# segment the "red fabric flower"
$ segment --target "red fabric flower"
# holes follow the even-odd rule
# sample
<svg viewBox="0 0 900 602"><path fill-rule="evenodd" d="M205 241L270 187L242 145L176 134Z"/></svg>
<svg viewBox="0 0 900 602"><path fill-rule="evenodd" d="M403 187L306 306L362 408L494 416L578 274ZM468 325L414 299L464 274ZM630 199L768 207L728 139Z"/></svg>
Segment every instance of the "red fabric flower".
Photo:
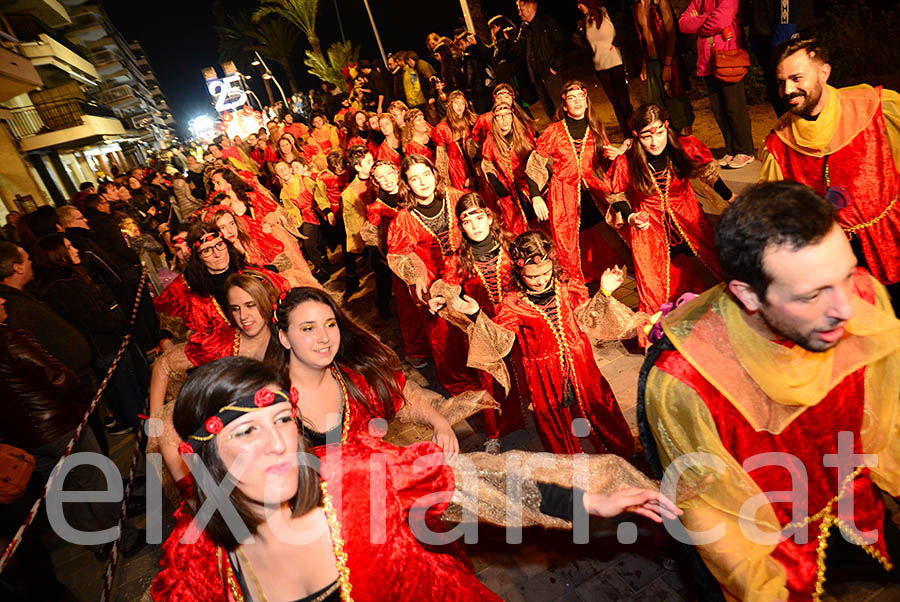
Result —
<svg viewBox="0 0 900 602"><path fill-rule="evenodd" d="M221 419L217 416L212 416L206 420L205 425L206 430L211 434L218 434L223 429L224 425Z"/></svg>
<svg viewBox="0 0 900 602"><path fill-rule="evenodd" d="M299 397L300 397L298 389L295 387L291 387L290 390L290 400L292 404L296 405L299 401Z"/></svg>
<svg viewBox="0 0 900 602"><path fill-rule="evenodd" d="M181 442L178 447L179 454L193 454L194 452L193 447L189 443L185 442Z"/></svg>
<svg viewBox="0 0 900 602"><path fill-rule="evenodd" d="M295 404L292 408L292 417L296 419L299 415L299 409Z"/></svg>
<svg viewBox="0 0 900 602"><path fill-rule="evenodd" d="M521 268L524 267L525 263L524 259L520 258L516 261L516 265Z"/></svg>
<svg viewBox="0 0 900 602"><path fill-rule="evenodd" d="M270 405L275 399L275 395L273 391L266 389L261 389L257 391L254 397L254 402L256 406L261 408Z"/></svg>

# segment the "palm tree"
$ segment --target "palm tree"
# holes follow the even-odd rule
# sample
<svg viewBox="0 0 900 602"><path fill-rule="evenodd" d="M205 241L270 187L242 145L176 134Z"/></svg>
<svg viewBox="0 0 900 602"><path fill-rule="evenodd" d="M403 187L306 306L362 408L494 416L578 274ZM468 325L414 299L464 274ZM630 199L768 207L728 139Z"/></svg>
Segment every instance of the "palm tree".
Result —
<svg viewBox="0 0 900 602"><path fill-rule="evenodd" d="M255 59L252 53L255 47L259 45L258 31L249 12L242 12L225 18L223 10L219 15L221 19L216 20L220 23L214 27L218 40L220 62L234 61L241 72L246 72L250 63ZM273 93L268 79L263 79L270 105L274 104ZM216 2L213 6L216 14L216 8L221 7L220 3Z"/></svg>
<svg viewBox="0 0 900 602"><path fill-rule="evenodd" d="M269 16L281 17L301 30L306 36L314 54L322 57L323 55L320 42L315 30L319 0L261 0L261 5L253 14L254 21L258 22L262 19Z"/></svg>
<svg viewBox="0 0 900 602"><path fill-rule="evenodd" d="M287 77L292 94L296 93L298 89L290 62L291 55L300 33L296 28L282 19L274 18L268 18L257 21L257 29L250 33L258 42L247 49L257 51L274 59L281 65Z"/></svg>
<svg viewBox="0 0 900 602"><path fill-rule="evenodd" d="M359 55L359 46L354 47L351 42L336 42L329 47L327 54L327 59L321 55L317 55L307 49L305 62L309 73L317 77L324 82L329 82L334 84L343 91L347 91L347 83L344 77L342 70L345 65L356 62Z"/></svg>

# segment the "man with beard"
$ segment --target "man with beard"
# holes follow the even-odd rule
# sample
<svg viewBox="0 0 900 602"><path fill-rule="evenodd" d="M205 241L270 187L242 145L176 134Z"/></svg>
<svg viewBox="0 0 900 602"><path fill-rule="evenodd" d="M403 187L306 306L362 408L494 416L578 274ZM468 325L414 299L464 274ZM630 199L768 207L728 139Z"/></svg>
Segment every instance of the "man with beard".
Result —
<svg viewBox="0 0 900 602"><path fill-rule="evenodd" d="M885 510L881 490L894 497L900 495L900 414L896 409L900 386L900 323L891 310L884 287L858 265L833 205L808 187L793 181L757 184L725 211L716 229L716 244L725 282L673 310L661 321L663 336L649 351L639 378L638 421L648 461L659 474L664 469L678 480L682 521L688 533L701 600L766 600L818 600L827 575L829 583L838 577L868 581L900 579L900 533Z"/></svg>
<svg viewBox="0 0 900 602"><path fill-rule="evenodd" d="M900 96L896 92L866 85L837 89L827 85L831 69L823 50L813 38L787 41L776 49L776 75L781 96L788 110L765 140L761 178L765 181L788 179L807 184L831 201L838 210L838 222L844 230L861 265L867 267L878 280L886 285L896 312L900 309L900 168Z"/></svg>

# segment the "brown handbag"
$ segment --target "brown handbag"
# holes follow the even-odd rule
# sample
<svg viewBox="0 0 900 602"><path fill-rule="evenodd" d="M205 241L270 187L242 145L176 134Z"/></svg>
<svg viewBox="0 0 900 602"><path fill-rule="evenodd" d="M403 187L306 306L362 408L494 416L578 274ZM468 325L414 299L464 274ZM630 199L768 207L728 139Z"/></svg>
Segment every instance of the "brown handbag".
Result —
<svg viewBox="0 0 900 602"><path fill-rule="evenodd" d="M34 457L22 449L6 444L0 443L0 503L7 504L12 502L24 493L36 465Z"/></svg>
<svg viewBox="0 0 900 602"><path fill-rule="evenodd" d="M739 48L728 50L717 50L715 47L713 37L709 37L709 43L713 53L713 72L716 78L725 83L738 83L747 73L751 64L750 56L747 50ZM730 29L727 29L720 34L727 40L732 36Z"/></svg>

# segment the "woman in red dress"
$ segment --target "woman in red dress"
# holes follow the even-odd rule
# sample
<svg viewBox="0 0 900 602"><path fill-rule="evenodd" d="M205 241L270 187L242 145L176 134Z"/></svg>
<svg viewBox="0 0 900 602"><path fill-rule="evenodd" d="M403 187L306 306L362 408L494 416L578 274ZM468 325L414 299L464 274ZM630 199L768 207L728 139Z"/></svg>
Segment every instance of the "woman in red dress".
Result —
<svg viewBox="0 0 900 602"><path fill-rule="evenodd" d="M500 602L500 598L480 582L440 521L452 501L468 520L480 517L499 525L531 523L569 529L578 503L578 513L611 517L630 510L661 523L661 515L671 519L682 513L645 477L619 458L600 456L588 460L591 492L572 488L572 458L556 458L529 474L517 473L528 495L507 501L517 512L482 502L478 492L491 487L506 504L504 492L509 471L490 466L478 454L446 463L434 443L422 442L403 449L368 437L346 445L319 448L312 459L296 426L299 394L278 370L246 358L225 358L197 369L182 389L175 407L174 425L185 443L180 447L188 465L203 464L216 482L235 474L241 475L226 500L241 521L227 521L217 511L201 526L193 518L209 498L205 487L198 487L176 513L177 525L164 546L162 569L149 591L155 602L234 602L246 600L300 600L304 602L450 600L458 602ZM529 467L542 460L529 457Z"/></svg>
<svg viewBox="0 0 900 602"><path fill-rule="evenodd" d="M176 484L189 474L177 450L180 439L174 434L171 418L171 403L166 404L167 399L174 400L189 370L223 357L232 356L252 357L278 367L282 365L284 353L272 328L273 305L279 298L278 288L262 273L248 268L241 273L230 275L226 281L225 288L228 305L227 311L230 327L216 330L201 337L192 337L188 342L177 345L154 362L150 383L149 398L151 418L163 420L163 435L151 438L151 446L158 446L171 476Z"/></svg>
<svg viewBox="0 0 900 602"><path fill-rule="evenodd" d="M441 279L432 284L429 308L433 314L440 312L445 317L447 300L463 294L474 299L489 317L494 317L503 299L511 289L512 266L509 254L509 245L513 236L502 228L501 223L477 193L468 193L460 198L455 210L456 218L462 233L461 242L455 254L448 258ZM529 403L523 399L521 370L516 367L516 360L521 360L521 351L515 348L506 359L507 374L512 376L503 386L489 372L478 370L482 385L501 406L501 410L485 409L483 413L487 442L486 451L497 454L500 450L500 438L515 430L527 427L522 413Z"/></svg>
<svg viewBox="0 0 900 602"><path fill-rule="evenodd" d="M617 158L611 169L611 210L619 214L616 221L632 247L641 310L653 314L662 304L676 299L686 292L701 292L722 279L715 252L713 228L703 212L689 180L694 176L703 180L728 202L733 194L719 177L718 165L707 146L692 136L679 137L669 126L668 115L660 106L651 104L639 107L631 118L630 124L637 140L626 153Z"/></svg>
<svg viewBox="0 0 900 602"><path fill-rule="evenodd" d="M447 102L447 116L433 129L432 138L436 147L436 156L435 163L442 176L452 186L460 190L471 190L475 185L475 172L467 146L470 142L472 128L475 124L477 117L470 107L464 93L457 90L450 93Z"/></svg>
<svg viewBox="0 0 900 602"><path fill-rule="evenodd" d="M403 126L402 139L404 156L408 156L412 154L424 155L430 162L434 163L435 159L435 155L434 144L431 138L432 127L427 121L423 112L418 109L412 109L406 115L405 125Z"/></svg>
<svg viewBox="0 0 900 602"><path fill-rule="evenodd" d="M491 129L482 146L482 169L497 200L506 229L516 235L520 234L529 229L529 223L537 221L531 202L527 177L525 172L528 159L534 148L534 137L526 122L521 121L511 105L498 102L493 108L492 113Z"/></svg>
<svg viewBox="0 0 900 602"><path fill-rule="evenodd" d="M586 87L578 80L565 84L562 94L563 101L555 119L538 138L535 150L529 158L527 168L532 204L538 220L549 220L551 233L559 254L559 262L571 278L583 283L585 279L582 267L582 251L579 239L580 233L604 221L600 207L602 202L605 210L605 196L610 190L605 174L604 152L612 152L604 128L593 114ZM548 160L552 160L552 178L547 167Z"/></svg>
<svg viewBox="0 0 900 602"><path fill-rule="evenodd" d="M402 208L389 226L387 244L387 261L393 272L415 291L415 298L424 306L430 286L443 274L446 259L453 255L460 242L460 231L455 215L455 206L463 192L445 186L430 161L422 155L407 155L400 169ZM467 390L479 390L481 386L477 373L465 366L465 336L457 329L451 329L446 321L423 311L432 356L434 360L439 382L454 395Z"/></svg>
<svg viewBox="0 0 900 602"><path fill-rule="evenodd" d="M385 257L388 251L387 237L390 225L401 208L399 167L392 162L379 159L373 165L371 173L376 189L375 200L367 206L366 226L364 226L364 236L372 240L367 244L374 244ZM396 302L399 325L406 359L415 368L420 369L425 367L431 355L430 347L425 329L427 321L423 317L423 307L415 302L408 286L402 279L392 272L391 277L391 288Z"/></svg>
<svg viewBox="0 0 900 602"><path fill-rule="evenodd" d="M630 459L634 446L633 437L611 388L597 366L590 341L576 320L575 309L589 301L587 290L581 282L567 279L559 264L553 243L544 233L526 232L518 237L509 250L513 266L513 281L518 289L507 294L492 320L499 329L491 329L488 324L472 329L473 337L485 337L475 347L495 345L501 358L511 350L514 336L522 350L525 380L532 399L537 429L545 448L555 453L571 454L584 452L579 437L587 437L599 453L608 452ZM479 304L470 297L452 302L465 314L474 315L479 312ZM615 289L621 282L622 274L607 270L600 284ZM596 298L602 303L618 303L608 295L613 291L605 289ZM488 318L480 313L477 320Z"/></svg>
<svg viewBox="0 0 900 602"><path fill-rule="evenodd" d="M399 168L402 158L401 152L402 150L400 136L401 138L401 129L393 117L390 113L385 113L378 117L379 128L384 136L384 140L374 154L376 160L389 161Z"/></svg>
<svg viewBox="0 0 900 602"><path fill-rule="evenodd" d="M220 202L230 207L236 215L242 217L252 236L258 230L267 231L271 230L271 225L278 220L278 214L269 216L277 211L278 204L270 194L265 194L245 181L232 170L223 168L215 171L211 178L215 191L225 195Z"/></svg>
<svg viewBox="0 0 900 602"><path fill-rule="evenodd" d="M291 290L279 304L275 315L278 338L287 351L287 367L292 387L299 392L298 406L303 417L301 429L313 447L330 443L345 443L359 437L373 434L370 421L375 418L390 420L400 413L402 419L433 427L434 441L447 453L456 453L459 448L452 426L426 400L414 383L408 382L396 354L370 333L349 319L327 292L309 287L299 287Z"/></svg>

